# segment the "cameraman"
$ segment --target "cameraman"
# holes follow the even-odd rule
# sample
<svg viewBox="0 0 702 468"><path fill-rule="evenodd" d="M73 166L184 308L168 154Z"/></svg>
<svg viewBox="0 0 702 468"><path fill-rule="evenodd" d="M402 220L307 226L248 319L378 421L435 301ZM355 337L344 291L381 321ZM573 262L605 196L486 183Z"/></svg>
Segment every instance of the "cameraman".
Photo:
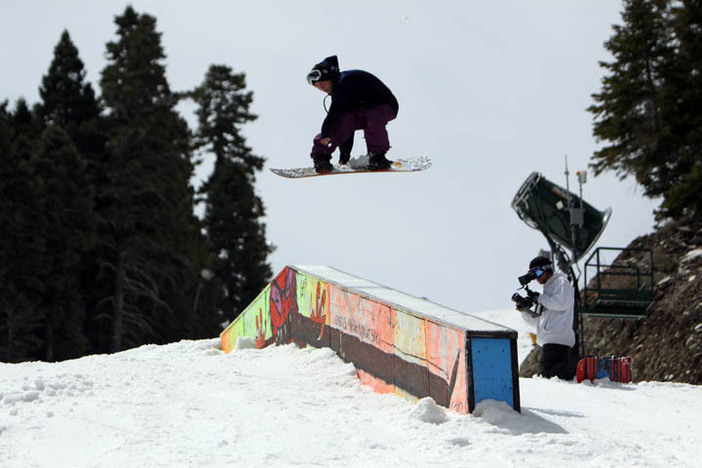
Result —
<svg viewBox="0 0 702 468"><path fill-rule="evenodd" d="M542 294L530 291L527 286L528 298L524 298L526 304L517 307L524 320L536 328L537 342L542 348L542 353L539 365L539 374L548 378L556 376L565 380L571 380L575 374L575 366L571 365L569 356L570 350L575 345L575 334L573 329L574 309L574 289L565 274L554 270L551 260L542 256L534 258L530 263L528 273L519 279L522 284L526 286L531 280L536 279L539 284L543 286ZM534 311L530 308L535 305Z"/></svg>

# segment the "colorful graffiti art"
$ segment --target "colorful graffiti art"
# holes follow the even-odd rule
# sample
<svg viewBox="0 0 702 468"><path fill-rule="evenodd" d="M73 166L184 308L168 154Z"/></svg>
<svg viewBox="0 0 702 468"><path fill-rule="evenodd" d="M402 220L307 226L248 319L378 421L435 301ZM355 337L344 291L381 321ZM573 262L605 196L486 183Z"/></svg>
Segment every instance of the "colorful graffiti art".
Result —
<svg viewBox="0 0 702 468"><path fill-rule="evenodd" d="M313 310L311 312L310 319L315 323L320 324L320 333L317 339L320 341L323 337L326 321L327 316L325 312L326 308L327 297L327 293L326 289L321 290L321 282L317 283L316 293Z"/></svg>
<svg viewBox="0 0 702 468"><path fill-rule="evenodd" d="M326 347L330 346L328 327L329 327L330 307L329 301L331 284L305 275L298 274L296 279L297 285L297 300L299 315L293 319L293 328L292 337L300 346L309 345L315 347Z"/></svg>
<svg viewBox="0 0 702 468"><path fill-rule="evenodd" d="M281 344L290 342L290 331L291 316L298 315L296 273L291 268L287 267L273 280L271 284L269 312L273 333L276 343Z"/></svg>
<svg viewBox="0 0 702 468"><path fill-rule="evenodd" d="M264 317L262 309L259 308L259 312L255 319L256 323L256 330L255 343L257 349L263 349L266 345L265 328L265 324Z"/></svg>
<svg viewBox="0 0 702 468"><path fill-rule="evenodd" d="M290 267L285 267L264 290L221 335L222 349L229 353L239 336L254 338L257 349L274 344L295 343L299 346L328 347L335 351L344 361L353 363L360 380L380 393L394 393L410 400L430 396L440 405L461 413L472 411L476 402L488 398L506 401L515 408L519 408L518 389L513 382L518 379L513 372L516 355L512 356L511 332L498 330L493 333L482 331L479 339L471 335L470 329L443 322L440 318L386 301L359 289Z"/></svg>
<svg viewBox="0 0 702 468"><path fill-rule="evenodd" d="M427 366L434 382L430 381L431 393L437 395L444 405L460 413L467 413L467 384L465 346L466 337L464 332L446 327L431 321L426 321L427 349Z"/></svg>
<svg viewBox="0 0 702 468"><path fill-rule="evenodd" d="M398 310L386 304L363 297L346 290L332 286L330 311L331 317L331 331L337 338L332 340L332 347L346 360L354 362L359 379L379 393L394 393L413 398L431 395L441 404L463 413L467 411L466 399L465 358L465 335L463 331L451 329Z"/></svg>

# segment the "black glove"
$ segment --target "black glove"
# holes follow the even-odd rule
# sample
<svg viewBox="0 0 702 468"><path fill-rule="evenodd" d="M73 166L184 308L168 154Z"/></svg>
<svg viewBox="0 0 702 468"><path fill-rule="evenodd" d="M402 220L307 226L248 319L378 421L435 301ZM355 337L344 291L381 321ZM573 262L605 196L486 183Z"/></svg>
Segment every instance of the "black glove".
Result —
<svg viewBox="0 0 702 468"><path fill-rule="evenodd" d="M539 310L539 306L537 306L537 311L527 310L522 312L526 312L529 313L530 316L535 319L541 316L541 311Z"/></svg>
<svg viewBox="0 0 702 468"><path fill-rule="evenodd" d="M516 306L517 310L522 311L526 311L530 309L534 304L533 300L529 297L523 297L516 293L511 297Z"/></svg>
<svg viewBox="0 0 702 468"><path fill-rule="evenodd" d="M533 301L533 303L538 303L538 299L540 295L540 293L535 291L527 290L527 297Z"/></svg>

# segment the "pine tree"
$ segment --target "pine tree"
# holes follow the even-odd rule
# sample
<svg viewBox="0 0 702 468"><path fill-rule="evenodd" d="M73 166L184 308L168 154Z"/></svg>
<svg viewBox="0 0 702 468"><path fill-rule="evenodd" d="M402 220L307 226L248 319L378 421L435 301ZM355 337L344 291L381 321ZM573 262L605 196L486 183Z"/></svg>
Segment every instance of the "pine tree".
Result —
<svg viewBox="0 0 702 468"><path fill-rule="evenodd" d="M64 31L54 50L54 56L47 74L43 77L40 92L42 101L36 108L43 124L47 128L43 137L44 154L50 159L44 162L45 173L54 175L58 172L71 170L60 165L71 162L75 167L71 178L64 179L65 189L74 193L77 198L66 200L64 206L72 212L71 217L77 226L80 219L82 231L69 231L65 234L84 238L74 247L80 247L81 262L79 266L71 264L72 278L63 279L72 286L64 291L74 292L74 288L80 287L80 293L69 297L64 308L49 307L51 316L47 317L45 333L46 339L44 358L50 360L71 357L85 348L83 336L76 331L100 325L91 320L101 287L97 252L88 248L97 247L96 236L94 185L102 182L96 170L105 157L106 135L101 129L100 107L90 83L85 82L86 71L68 31ZM53 316L61 316L68 313L72 319L48 320ZM61 330L64 325L71 327L68 335ZM79 207L86 209L85 213L74 212ZM84 195L92 195L92 200L85 200ZM88 307L87 319L82 309ZM87 320L87 323L77 324L78 320ZM70 333L75 334L75 339L71 339ZM54 221L62 222L61 216ZM73 154L72 145L78 153ZM54 334L59 334L58 339L54 339ZM58 231L49 231L49 235ZM71 141L64 141L65 136ZM73 345L74 351L68 350ZM56 153L57 158L50 155Z"/></svg>
<svg viewBox="0 0 702 468"><path fill-rule="evenodd" d="M49 361L80 357L87 349L88 345L83 332L85 314L80 279L81 257L94 245L96 232L96 216L93 210L93 188L89 181L85 162L66 132L56 125L51 125L43 132L35 166L43 181L41 200L46 229L42 236L46 244L46 268L42 273L43 296L41 302L44 334L43 359Z"/></svg>
<svg viewBox="0 0 702 468"><path fill-rule="evenodd" d="M37 107L44 126L53 125L60 127L69 134L74 144L86 161L91 179L97 182L96 165L104 158L106 139L105 132L101 129L100 106L91 84L85 81L86 71L77 49L70 37L68 31L64 31L54 50L54 56L47 73L42 79L42 85L39 90L42 101Z"/></svg>
<svg viewBox="0 0 702 468"><path fill-rule="evenodd" d="M43 343L41 337L37 335L41 323L44 319L40 305L43 294L42 274L46 268L47 248L43 233L46 229L41 202L43 183L34 165L37 124L24 100L19 100L14 113L7 112L7 101L0 106L0 240L0 329L0 360L15 362L38 358Z"/></svg>
<svg viewBox="0 0 702 468"><path fill-rule="evenodd" d="M680 4L672 9L671 24L672 34L675 39L675 53L672 60L670 77L666 86L673 113L676 117L671 133L676 142L675 157L677 169L680 174L679 179L667 190L660 212L662 216L702 222L702 137L702 0L683 0Z"/></svg>
<svg viewBox="0 0 702 468"><path fill-rule="evenodd" d="M700 61L699 46L702 33L699 20L700 0L676 2L669 0L625 0L622 16L624 24L614 26L614 35L604 44L615 60L599 64L610 73L602 79L602 92L592 95L595 102L588 110L595 115L593 134L608 144L593 155L593 167L597 175L605 170L613 170L622 178L632 174L643 187L645 195L651 197L664 197L661 209L656 213L659 219L684 217L700 220L701 210L689 207L690 198L699 199L690 191L699 186L700 142L702 105L700 107Z"/></svg>
<svg viewBox="0 0 702 468"><path fill-rule="evenodd" d="M107 44L108 64L103 71L101 80L102 96L107 108L110 138L108 145L109 156L102 168L106 181L98 196L98 204L101 208L106 248L103 261L113 276L111 292L103 303L111 306L109 311L111 340L109 348L114 351L148 341L162 342L180 338L192 328L192 305L200 276L197 254L201 240L198 222L193 213L194 193L189 181L193 171L188 126L174 110L179 98L171 91L165 76L164 53L154 17L147 15L138 15L132 7L127 7L122 15L115 18L118 40Z"/></svg>
<svg viewBox="0 0 702 468"><path fill-rule="evenodd" d="M76 126L98 117L100 110L94 92L90 83L85 83L86 70L76 47L72 41L68 32L64 30L58 43L54 50L54 56L47 75L43 77L40 89L40 95L43 102L39 107L41 115L45 123L59 126L67 130L70 134Z"/></svg>
<svg viewBox="0 0 702 468"><path fill-rule="evenodd" d="M255 193L255 173L263 168L264 159L252 154L241 133L241 126L257 118L248 110L253 99L253 93L246 90L244 73L234 74L231 68L223 65L212 65L209 70L204 81L192 94L196 102L199 126L196 139L199 150L215 155L214 171L201 190L206 197L205 226L212 251L218 254L213 260L213 271L222 288L218 305L224 316L219 320L233 320L256 296L271 277L271 270L266 257L274 250L266 241L265 226L260 220L265 214L263 202Z"/></svg>

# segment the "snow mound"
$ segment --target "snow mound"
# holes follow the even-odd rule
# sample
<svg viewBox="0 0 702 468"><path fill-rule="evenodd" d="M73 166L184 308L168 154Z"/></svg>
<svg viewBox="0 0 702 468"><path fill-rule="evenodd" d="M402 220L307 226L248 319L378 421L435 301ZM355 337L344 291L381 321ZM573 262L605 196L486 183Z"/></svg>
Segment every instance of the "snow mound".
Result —
<svg viewBox="0 0 702 468"><path fill-rule="evenodd" d="M435 424L440 424L445 423L448 419L445 410L440 406L430 397L426 397L419 400L411 412L411 418L423 422Z"/></svg>
<svg viewBox="0 0 702 468"><path fill-rule="evenodd" d="M516 412L507 402L487 399L477 404L472 415L481 418L488 423L497 427L495 432L515 435L544 433L547 434L563 434L567 432L559 425L529 410L522 408L522 413Z"/></svg>
<svg viewBox="0 0 702 468"><path fill-rule="evenodd" d="M241 336L237 338L237 341L234 349L237 350L252 349L256 349L256 344L254 339L249 337Z"/></svg>
<svg viewBox="0 0 702 468"><path fill-rule="evenodd" d="M474 416L479 417L494 425L501 426L510 424L518 414L505 402L486 399L477 404L473 413Z"/></svg>

